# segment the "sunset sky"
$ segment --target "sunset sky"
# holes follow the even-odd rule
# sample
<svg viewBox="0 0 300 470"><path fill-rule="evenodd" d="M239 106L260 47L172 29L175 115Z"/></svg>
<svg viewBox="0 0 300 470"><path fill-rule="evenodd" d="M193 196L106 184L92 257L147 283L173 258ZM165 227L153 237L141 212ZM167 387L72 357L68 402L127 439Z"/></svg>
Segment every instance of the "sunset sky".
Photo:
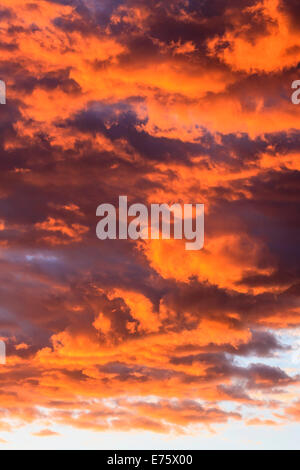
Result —
<svg viewBox="0 0 300 470"><path fill-rule="evenodd" d="M7 83L7 105L0 105L0 337L7 346L7 364L0 366L0 449L46 448L143 449L231 449L300 448L300 160L300 107L291 103L292 81L300 79L300 0L86 0L0 0L0 79ZM118 204L119 195L127 195L130 203L205 203L205 245L202 251L185 251L185 240L124 240L100 241L96 236L96 209L100 203Z"/></svg>

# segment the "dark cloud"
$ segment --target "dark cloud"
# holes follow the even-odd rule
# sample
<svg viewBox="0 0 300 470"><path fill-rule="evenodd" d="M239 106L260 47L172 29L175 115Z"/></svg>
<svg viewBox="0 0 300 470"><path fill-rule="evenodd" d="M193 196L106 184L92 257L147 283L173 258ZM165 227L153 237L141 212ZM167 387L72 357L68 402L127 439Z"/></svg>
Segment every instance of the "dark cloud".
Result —
<svg viewBox="0 0 300 470"><path fill-rule="evenodd" d="M8 8L0 8L0 21L11 20L14 16L13 11Z"/></svg>
<svg viewBox="0 0 300 470"><path fill-rule="evenodd" d="M200 380L212 381L217 378L226 381L226 378L230 377L234 377L240 380L246 380L248 388L270 388L293 383L295 380L288 376L284 371L277 367L273 367L262 364L251 364L247 367L241 367L232 362L224 353L204 353L193 356L179 357L171 359L171 363L177 365L192 365L198 363L203 364L207 367L205 376Z"/></svg>
<svg viewBox="0 0 300 470"><path fill-rule="evenodd" d="M297 1L298 0L280 0L279 5L279 7L288 17L292 26L298 29L300 25L299 14L299 5Z"/></svg>

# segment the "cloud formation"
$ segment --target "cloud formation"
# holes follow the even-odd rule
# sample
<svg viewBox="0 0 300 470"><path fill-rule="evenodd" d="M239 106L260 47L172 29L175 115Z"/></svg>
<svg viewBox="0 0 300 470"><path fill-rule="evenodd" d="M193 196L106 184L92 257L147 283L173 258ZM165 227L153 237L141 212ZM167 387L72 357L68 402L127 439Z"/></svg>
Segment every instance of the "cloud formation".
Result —
<svg viewBox="0 0 300 470"><path fill-rule="evenodd" d="M285 365L283 356L292 352L294 342L279 340L283 333L292 339L300 324L299 217L299 194L300 114L290 100L292 80L299 79L300 46L297 2L282 0L204 1L182 0L160 1L112 0L99 2L91 0L42 0L25 4L19 0L2 0L0 15L0 78L7 83L7 105L0 107L0 335L7 343L7 365L0 368L0 431L8 433L31 422L40 426L37 437L57 436L55 425L64 425L94 431L142 431L187 434L222 423L237 421L264 426L286 424L299 417L299 369ZM97 206L104 202L116 204L120 195L127 194L130 202L162 203L197 201L206 205L206 247L200 252L186 252L182 241L99 241L95 236Z"/></svg>

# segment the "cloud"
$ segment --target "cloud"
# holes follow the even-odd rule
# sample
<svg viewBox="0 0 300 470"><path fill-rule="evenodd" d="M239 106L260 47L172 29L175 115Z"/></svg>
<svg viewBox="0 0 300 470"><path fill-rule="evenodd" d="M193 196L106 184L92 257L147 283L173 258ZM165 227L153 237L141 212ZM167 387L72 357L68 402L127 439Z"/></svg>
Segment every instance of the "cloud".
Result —
<svg viewBox="0 0 300 470"><path fill-rule="evenodd" d="M47 437L60 436L60 434L55 432L48 429L44 429L42 430L32 434L33 436L42 437Z"/></svg>
<svg viewBox="0 0 300 470"><path fill-rule="evenodd" d="M285 363L296 339L286 332L299 327L299 114L290 99L292 81L298 79L300 52L298 45L296 3L281 1L151 1L119 0L98 2L93 0L24 2L3 0L0 12L0 78L7 83L7 105L0 108L0 336L7 344L7 365L0 370L0 429L8 433L31 422L38 430L33 437L54 437L57 424L95 432L130 431L188 435L203 428L213 430L216 423L230 427L232 420L265 427L280 422L273 416L279 407L286 425L298 419L299 373ZM181 241L99 241L95 234L97 205L105 202L117 205L119 195L128 195L130 203L205 203L205 248L189 255Z"/></svg>

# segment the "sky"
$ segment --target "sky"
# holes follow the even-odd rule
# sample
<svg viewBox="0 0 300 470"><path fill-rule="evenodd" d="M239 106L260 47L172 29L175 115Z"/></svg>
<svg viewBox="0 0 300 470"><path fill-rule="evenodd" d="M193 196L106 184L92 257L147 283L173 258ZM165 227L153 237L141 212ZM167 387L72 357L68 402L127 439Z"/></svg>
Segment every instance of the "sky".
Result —
<svg viewBox="0 0 300 470"><path fill-rule="evenodd" d="M300 108L291 103L292 82L300 79L299 7L297 0L30 0L0 0L0 79L6 82L7 100L0 110L0 339L6 343L6 365L0 365L0 449L299 449L300 417L299 385L300 335L300 195ZM185 251L185 240L99 240L96 236L96 208L103 203L118 204L119 195L127 195L130 203L205 203L205 245L202 251Z"/></svg>

